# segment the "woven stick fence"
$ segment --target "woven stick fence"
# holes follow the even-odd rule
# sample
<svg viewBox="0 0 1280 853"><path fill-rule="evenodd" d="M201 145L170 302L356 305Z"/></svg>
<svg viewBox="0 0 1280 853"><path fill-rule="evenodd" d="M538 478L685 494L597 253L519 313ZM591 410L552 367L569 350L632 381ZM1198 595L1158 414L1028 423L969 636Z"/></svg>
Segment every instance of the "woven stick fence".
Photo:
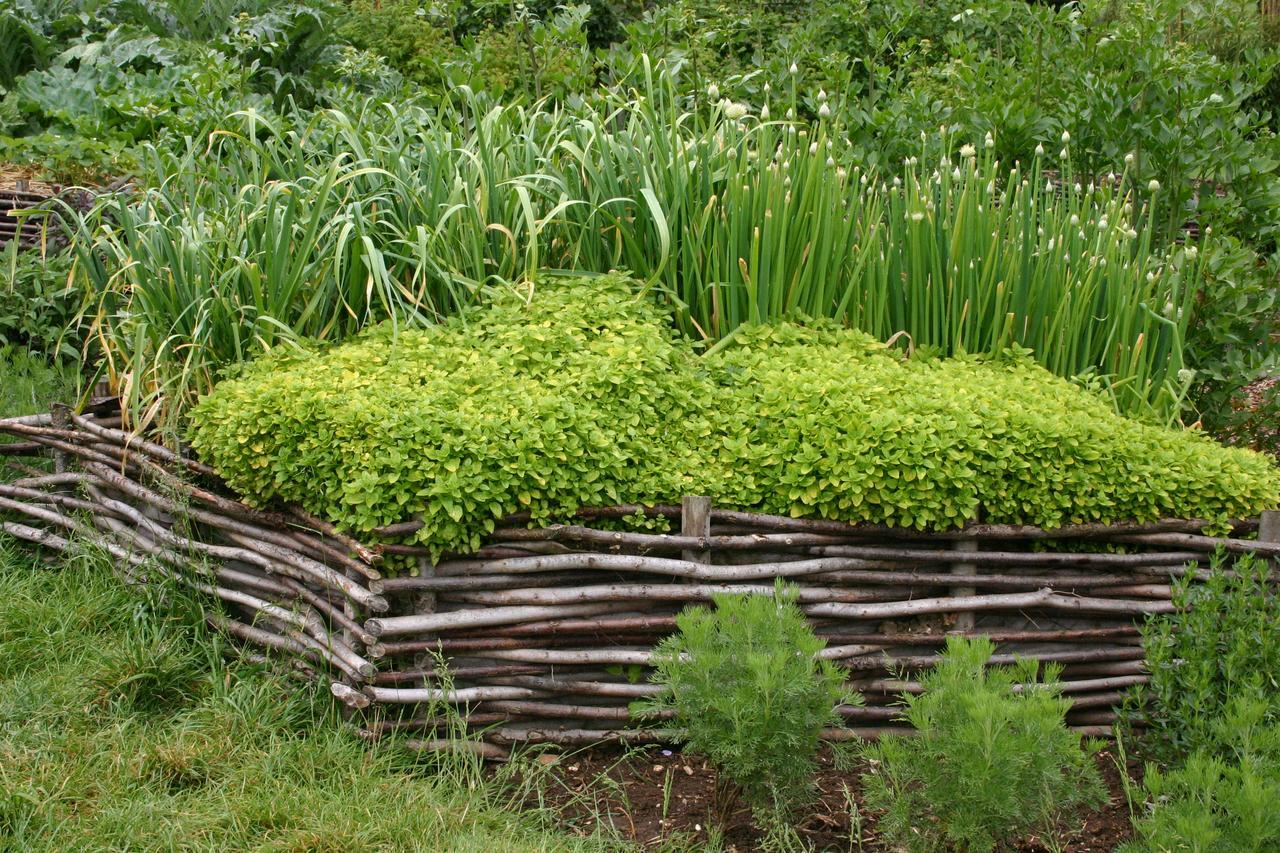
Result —
<svg viewBox="0 0 1280 853"><path fill-rule="evenodd" d="M55 552L93 547L108 553L128 580L177 582L220 602L206 618L251 649L283 655L309 677L327 679L335 696L354 710L370 739L395 730L419 735L407 743L419 749L468 749L494 759L523 743L667 742L680 739L666 720L633 720L628 705L655 692L646 678L654 644L674 630L676 613L721 592L770 592L779 576L799 587L799 604L867 704L839 709L847 725L825 732L832 740L874 735L901 727L894 704L902 692L920 688L913 674L935 663L947 636L989 636L997 643L996 664L1020 655L1062 665L1063 693L1073 701L1067 721L1083 733L1106 734L1125 691L1148 680L1137 626L1149 615L1172 612L1171 581L1179 577L1203 578L1214 551L1280 558L1280 513L1236 523L1230 538L1206 537L1202 520L1076 525L1050 530L1024 525L977 524L936 533L714 509L706 498L686 497L680 506L584 508L573 524L530 530L527 516L509 516L477 552L432 561L424 548L401 543L418 528L414 521L379 529L374 544L359 542L295 506L263 512L231 497L207 466L120 430L113 404L105 401L78 416L63 408L48 415L0 420L0 461L16 478L0 484L0 531ZM638 513L668 519L678 534L622 532L589 526ZM418 560L416 577L384 577L379 565L389 553Z"/></svg>

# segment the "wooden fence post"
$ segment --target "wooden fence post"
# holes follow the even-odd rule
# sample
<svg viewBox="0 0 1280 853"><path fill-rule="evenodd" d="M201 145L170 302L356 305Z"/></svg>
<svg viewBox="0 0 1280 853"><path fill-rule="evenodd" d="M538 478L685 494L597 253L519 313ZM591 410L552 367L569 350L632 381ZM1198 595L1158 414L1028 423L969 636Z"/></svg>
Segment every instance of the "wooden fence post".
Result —
<svg viewBox="0 0 1280 853"><path fill-rule="evenodd" d="M957 613L954 629L968 633L972 632L975 627L975 614L971 611ZM953 550L961 554L978 552L980 546L977 539L959 539L953 545ZM977 572L977 567L974 563L956 562L951 565L951 573L959 575L971 575ZM951 597L962 597L976 595L976 586L957 586L950 589Z"/></svg>
<svg viewBox="0 0 1280 853"><path fill-rule="evenodd" d="M1280 542L1280 510L1270 510L1261 512L1258 534L1258 541L1263 542ZM1271 563L1275 570L1280 571L1280 558L1273 558Z"/></svg>
<svg viewBox="0 0 1280 853"><path fill-rule="evenodd" d="M701 496L683 496L681 506L681 535L688 537L710 537L711 501L709 497ZM711 551L704 549L684 549L681 558L690 561L709 564L711 560Z"/></svg>
<svg viewBox="0 0 1280 853"><path fill-rule="evenodd" d="M70 429L71 423L69 406L60 403L56 403L51 406L52 421L55 428L62 430ZM53 454L55 473L64 473L68 470L69 462L67 453L62 450L55 450Z"/></svg>

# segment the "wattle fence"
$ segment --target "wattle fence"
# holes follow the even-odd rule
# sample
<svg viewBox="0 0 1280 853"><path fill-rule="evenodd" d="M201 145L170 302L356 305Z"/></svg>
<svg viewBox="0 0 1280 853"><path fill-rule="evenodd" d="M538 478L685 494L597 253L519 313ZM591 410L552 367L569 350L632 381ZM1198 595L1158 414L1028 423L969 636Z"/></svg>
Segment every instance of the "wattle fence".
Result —
<svg viewBox="0 0 1280 853"><path fill-rule="evenodd" d="M402 544L416 528L412 521L375 531L374 542L357 541L297 507L257 510L230 496L207 466L121 430L113 401L102 401L79 416L61 408L48 415L0 420L0 461L16 478L0 484L0 531L55 552L94 548L109 554L123 575L137 582L178 582L220 603L208 611L208 622L237 639L250 655L283 655L304 675L327 681L370 739L392 731L411 732L410 746L422 749L467 749L498 759L517 743L677 742L680 734L663 719L636 719L628 707L657 689L647 679L652 647L675 628L675 614L720 592L771 592L777 577L798 587L800 605L866 704L838 709L847 725L825 732L832 740L874 735L901 727L895 702L918 686L912 675L934 663L948 636L990 636L997 644L997 664L1021 656L1062 665L1063 693L1073 701L1067 722L1084 733L1107 734L1125 691L1148 680L1138 627L1148 615L1172 612L1171 582L1178 577L1204 578L1214 552L1280 558L1280 512L1237 522L1229 538L1204 536L1205 521L1175 519L1143 524L1074 525L1056 529L974 523L957 530L934 533L715 509L706 498L686 497L679 506L586 508L576 513L577 524L530 530L527 517L509 516L477 552L431 560L425 548ZM614 531L617 519L638 514L668 519L671 534ZM388 554L418 567L410 576L386 577L380 567Z"/></svg>

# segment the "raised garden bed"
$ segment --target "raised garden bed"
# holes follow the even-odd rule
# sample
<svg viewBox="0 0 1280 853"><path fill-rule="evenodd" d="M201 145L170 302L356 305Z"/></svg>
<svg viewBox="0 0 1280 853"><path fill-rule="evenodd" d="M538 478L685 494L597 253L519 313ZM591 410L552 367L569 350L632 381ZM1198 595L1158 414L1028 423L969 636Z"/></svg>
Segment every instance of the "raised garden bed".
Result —
<svg viewBox="0 0 1280 853"><path fill-rule="evenodd" d="M13 438L0 452L20 478L0 485L0 530L56 551L95 545L112 553L126 577L147 582L168 578L221 600L209 621L251 647L288 656L309 676L329 680L333 694L354 709L370 739L394 730L414 733L409 745L425 750L463 747L500 760L517 744L666 743L680 738L660 720L634 720L628 705L653 693L646 670L653 644L673 630L675 613L720 591L769 591L779 576L800 588L799 602L867 705L840 709L847 725L825 732L832 741L874 735L899 726L894 700L913 687L912 673L933 664L947 635L988 635L999 644L996 664L1017 655L1063 664L1063 690L1074 702L1067 721L1084 734L1107 734L1124 691L1147 680L1137 626L1149 614L1171 612L1170 581L1179 576L1203 577L1214 551L1280 556L1276 514L1235 522L1228 538L1203 535L1208 522L1176 519L1143 524L1075 525L1049 530L1033 526L979 524L941 533L800 519L715 508L704 498L688 497L678 506L583 508L573 524L529 530L524 516L509 516L476 553L432 559L422 546L397 544L414 531L415 521L379 529L377 541L360 543L295 507L259 511L227 494L209 467L122 431L112 403L105 400L79 416L67 411L0 422L0 431ZM666 517L679 534L629 532L605 528L636 514ZM380 566L388 554L417 560L417 575L385 578Z"/></svg>

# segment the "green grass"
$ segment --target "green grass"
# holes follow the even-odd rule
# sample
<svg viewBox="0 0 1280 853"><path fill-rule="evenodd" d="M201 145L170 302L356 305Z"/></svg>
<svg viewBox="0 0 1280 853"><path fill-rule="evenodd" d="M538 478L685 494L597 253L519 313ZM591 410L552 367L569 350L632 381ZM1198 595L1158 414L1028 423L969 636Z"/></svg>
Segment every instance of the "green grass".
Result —
<svg viewBox="0 0 1280 853"><path fill-rule="evenodd" d="M508 810L501 791L481 778L475 765L461 760L429 766L393 743L366 744L339 717L325 692L255 665L226 660L227 642L203 629L198 605L170 590L127 586L113 575L110 561L91 553L46 564L0 535L0 851L230 849L279 850L547 850L598 848L601 842L569 839L546 829L535 816ZM0 416L41 410L66 387L69 378L18 353L0 353Z"/></svg>
<svg viewBox="0 0 1280 853"><path fill-rule="evenodd" d="M588 843L563 840L515 813L501 811L497 793L461 764L435 769L419 765L394 743L368 745L340 722L324 694L251 665L223 663L221 639L200 633L192 611L151 591L127 588L112 577L107 562L87 556L46 568L8 546L0 546L0 839L0 850L139 849L530 850L582 848Z"/></svg>

